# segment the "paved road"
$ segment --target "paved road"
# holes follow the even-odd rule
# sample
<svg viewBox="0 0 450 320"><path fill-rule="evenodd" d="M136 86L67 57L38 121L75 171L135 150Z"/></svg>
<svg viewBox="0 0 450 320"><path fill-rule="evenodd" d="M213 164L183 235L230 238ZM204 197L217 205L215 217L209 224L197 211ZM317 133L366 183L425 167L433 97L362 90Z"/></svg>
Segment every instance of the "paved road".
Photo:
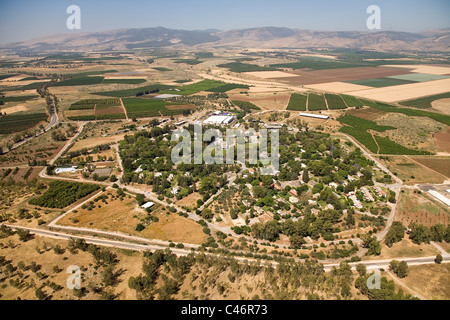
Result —
<svg viewBox="0 0 450 320"><path fill-rule="evenodd" d="M105 239L96 237L96 238L80 235L74 235L57 231L53 231L35 228L31 228L13 225L3 224L9 227L15 229L27 230L31 233L40 236L56 239L64 240L79 239L83 239L88 243L103 246L140 251L153 250L164 250L168 247L151 244L145 244L135 243ZM387 270L392 259L386 259L382 260L364 261L349 263L349 264L354 270L358 264L362 264L366 266L368 270L373 270L383 268ZM408 258L397 258L396 261L406 261L409 266L430 264L434 264L435 256L430 257ZM274 266L278 266L278 262L272 261L260 261L252 258L234 257L239 261L259 262L262 265L269 263ZM189 249L169 248L176 256L185 256L193 252L193 251ZM326 272L331 271L333 267L339 267L339 263L325 263L323 265ZM443 263L450 263L450 257L448 256L443 257ZM205 253L212 256L218 256L220 255L209 253ZM294 259L297 261L305 261L301 259Z"/></svg>

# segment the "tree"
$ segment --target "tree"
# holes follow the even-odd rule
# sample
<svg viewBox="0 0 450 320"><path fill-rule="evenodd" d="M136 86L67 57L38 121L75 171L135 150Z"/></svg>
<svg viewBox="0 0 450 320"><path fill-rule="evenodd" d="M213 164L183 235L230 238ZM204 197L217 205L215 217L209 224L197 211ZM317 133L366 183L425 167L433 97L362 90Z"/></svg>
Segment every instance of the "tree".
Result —
<svg viewBox="0 0 450 320"><path fill-rule="evenodd" d="M367 271L367 267L363 264L357 264L356 269L360 276L363 277L366 275Z"/></svg>
<svg viewBox="0 0 450 320"><path fill-rule="evenodd" d="M390 268L399 278L403 278L407 276L408 274L408 266L406 262L404 261L399 262L396 260L392 260L390 264Z"/></svg>
<svg viewBox="0 0 450 320"><path fill-rule="evenodd" d="M44 300L46 297L45 293L39 288L38 287L35 291L36 298L40 300Z"/></svg>
<svg viewBox="0 0 450 320"><path fill-rule="evenodd" d="M404 238L405 231L406 229L401 222L397 221L393 221L392 225L386 235L385 242L388 247L392 247L393 244L400 241Z"/></svg>
<svg viewBox="0 0 450 320"><path fill-rule="evenodd" d="M305 169L303 172L302 177L302 179L304 183L308 183L310 180L308 170Z"/></svg>
<svg viewBox="0 0 450 320"><path fill-rule="evenodd" d="M366 255L380 255L381 253L381 246L379 242L373 235L373 238L370 234L366 234L362 236L361 239L363 242L362 246L368 249Z"/></svg>
<svg viewBox="0 0 450 320"><path fill-rule="evenodd" d="M442 224L438 224L431 227L430 230L432 238L433 241L437 242L441 242L445 240L447 233L446 227Z"/></svg>
<svg viewBox="0 0 450 320"><path fill-rule="evenodd" d="M431 232L429 228L423 225L419 224L413 223L411 227L410 235L410 239L416 244L420 245L422 243L430 243L430 242L432 238Z"/></svg>
<svg viewBox="0 0 450 320"><path fill-rule="evenodd" d="M443 258L441 254L439 254L436 256L435 263L437 264L441 264L443 260Z"/></svg>
<svg viewBox="0 0 450 320"><path fill-rule="evenodd" d="M295 235L291 235L289 239L290 241L290 245L295 249L301 249L304 244L306 244L306 242L304 238L302 236L294 234Z"/></svg>

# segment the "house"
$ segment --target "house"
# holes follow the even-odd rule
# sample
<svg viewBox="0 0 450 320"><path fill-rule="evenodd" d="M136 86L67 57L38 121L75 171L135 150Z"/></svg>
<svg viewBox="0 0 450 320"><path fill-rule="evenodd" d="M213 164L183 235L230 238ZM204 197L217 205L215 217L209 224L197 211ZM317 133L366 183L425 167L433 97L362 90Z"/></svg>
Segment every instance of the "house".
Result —
<svg viewBox="0 0 450 320"><path fill-rule="evenodd" d="M175 195L177 195L179 192L181 188L178 186L176 186L172 188L171 193Z"/></svg>
<svg viewBox="0 0 450 320"><path fill-rule="evenodd" d="M281 191L282 189L282 187L276 183L275 183L271 185L275 188L274 189Z"/></svg>
<svg viewBox="0 0 450 320"><path fill-rule="evenodd" d="M295 197L290 197L289 199L289 203L290 202L294 204L299 202L299 199Z"/></svg>
<svg viewBox="0 0 450 320"><path fill-rule="evenodd" d="M298 194L296 190L294 189L292 189L288 192L291 194L296 197L298 196Z"/></svg>

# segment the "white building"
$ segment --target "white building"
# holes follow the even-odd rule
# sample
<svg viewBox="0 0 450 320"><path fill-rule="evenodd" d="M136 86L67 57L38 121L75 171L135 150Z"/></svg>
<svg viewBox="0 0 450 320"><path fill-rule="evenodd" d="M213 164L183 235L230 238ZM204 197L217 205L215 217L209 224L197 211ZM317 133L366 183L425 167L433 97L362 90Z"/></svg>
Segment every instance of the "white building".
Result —
<svg viewBox="0 0 450 320"><path fill-rule="evenodd" d="M76 168L78 167L74 166L71 166L73 167L64 167L55 169L55 173L57 174L64 173L74 173L76 172Z"/></svg>
<svg viewBox="0 0 450 320"><path fill-rule="evenodd" d="M155 204L152 202L148 202L144 204L140 207L144 209L150 208Z"/></svg>
<svg viewBox="0 0 450 320"><path fill-rule="evenodd" d="M327 120L329 119L329 116L325 115L319 115L307 113L302 112L301 111L300 116L307 117L309 117L318 119Z"/></svg>
<svg viewBox="0 0 450 320"><path fill-rule="evenodd" d="M428 193L445 204L450 207L450 199L446 197L438 192L434 190L429 190Z"/></svg>
<svg viewBox="0 0 450 320"><path fill-rule="evenodd" d="M203 124L218 125L226 125L231 123L235 118L234 116L230 115L213 115L203 121Z"/></svg>

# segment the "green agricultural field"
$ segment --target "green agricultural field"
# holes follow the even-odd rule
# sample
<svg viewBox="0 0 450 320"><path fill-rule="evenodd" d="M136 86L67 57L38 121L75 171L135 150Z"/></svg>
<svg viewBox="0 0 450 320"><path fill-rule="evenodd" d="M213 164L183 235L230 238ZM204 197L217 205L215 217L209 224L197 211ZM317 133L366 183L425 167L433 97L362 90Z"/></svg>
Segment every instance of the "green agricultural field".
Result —
<svg viewBox="0 0 450 320"><path fill-rule="evenodd" d="M75 77L70 79L55 83L52 85L53 87L68 86L72 86L91 85L100 84L105 79L101 76L87 76L83 77Z"/></svg>
<svg viewBox="0 0 450 320"><path fill-rule="evenodd" d="M414 83L414 81L413 81L398 79L384 77L382 78L364 79L360 80L346 81L344 82L354 84L366 86L378 88L407 84Z"/></svg>
<svg viewBox="0 0 450 320"><path fill-rule="evenodd" d="M176 80L173 82L182 84L185 83L190 82L193 80L187 79L185 80Z"/></svg>
<svg viewBox="0 0 450 320"><path fill-rule="evenodd" d="M0 117L0 134L9 134L26 130L35 127L38 123L48 120L48 115L44 113L36 113L34 114L22 114L4 115Z"/></svg>
<svg viewBox="0 0 450 320"><path fill-rule="evenodd" d="M357 97L341 94L343 95L341 95L348 107L360 107L364 104L362 102L356 98Z"/></svg>
<svg viewBox="0 0 450 320"><path fill-rule="evenodd" d="M287 107L287 110L302 111L306 111L307 97L306 95L301 94L293 93L290 98L290 100Z"/></svg>
<svg viewBox="0 0 450 320"><path fill-rule="evenodd" d="M162 72L166 72L173 71L173 70L168 68L162 67L153 67L152 69Z"/></svg>
<svg viewBox="0 0 450 320"><path fill-rule="evenodd" d="M417 108L423 109L432 107L431 103L434 101L441 99L450 98L450 92L447 92L447 93L436 95L421 98L417 99L400 102L401 105Z"/></svg>
<svg viewBox="0 0 450 320"><path fill-rule="evenodd" d="M327 110L327 108L325 100L323 95L321 94L317 94L312 93L308 94L308 110L310 111Z"/></svg>
<svg viewBox="0 0 450 320"><path fill-rule="evenodd" d="M7 79L11 77L17 76L17 74L3 74L5 75L0 75L0 81L3 80Z"/></svg>
<svg viewBox="0 0 450 320"><path fill-rule="evenodd" d="M101 75L109 73L118 73L118 71L116 70L105 70L101 71L91 71L76 73L72 74L68 74L67 76L72 77L81 77L97 75Z"/></svg>
<svg viewBox="0 0 450 320"><path fill-rule="evenodd" d="M415 73L411 73L411 74L400 75L392 76L388 76L387 78L404 80L416 82L424 82L438 80L450 78L449 76L440 75L428 74Z"/></svg>
<svg viewBox="0 0 450 320"><path fill-rule="evenodd" d="M142 92L146 92L146 91L155 93L158 92L171 88L173 88L173 86L164 85L162 84L152 84L154 85L149 85L147 86L130 89L118 90L114 91L98 92L93 93L97 95L98 95L114 97L129 97L136 96L137 93Z"/></svg>
<svg viewBox="0 0 450 320"><path fill-rule="evenodd" d="M96 120L119 120L126 119L126 117L124 113L112 113L110 114L96 115Z"/></svg>
<svg viewBox="0 0 450 320"><path fill-rule="evenodd" d="M175 62L173 63L181 64L196 65L201 63L204 62L197 59L177 59L173 61Z"/></svg>
<svg viewBox="0 0 450 320"><path fill-rule="evenodd" d="M450 126L450 116L448 115L432 112L414 109L406 108L400 108L393 106L381 103L372 102L371 107L385 112L389 112L402 113L409 116L427 117L434 120Z"/></svg>
<svg viewBox="0 0 450 320"><path fill-rule="evenodd" d="M341 128L339 131L351 135L373 153L385 154L412 155L430 155L430 152L411 149L398 144L387 137L383 137L376 135L372 136L367 130L371 130L379 132L383 132L388 130L397 129L389 126L381 126L372 121L353 116L347 114L336 119L344 124L349 125Z"/></svg>
<svg viewBox="0 0 450 320"><path fill-rule="evenodd" d="M168 110L165 106L170 104L162 100L158 100L137 98L124 98L123 101L125 107L129 118L136 117L149 117L160 116L159 111Z"/></svg>
<svg viewBox="0 0 450 320"><path fill-rule="evenodd" d="M39 78L37 77L31 76L33 77L27 77L20 80L18 81L30 81L39 80Z"/></svg>
<svg viewBox="0 0 450 320"><path fill-rule="evenodd" d="M49 184L49 189L41 196L37 198L30 200L29 203L33 205L50 208L57 208L61 209L66 207L87 196L95 191L100 189L100 185L90 184L85 184L76 182L58 181L54 181Z"/></svg>
<svg viewBox="0 0 450 320"><path fill-rule="evenodd" d="M38 96L34 95L30 96L14 96L4 97L0 97L0 101L5 102L3 103L10 102L21 102L38 98Z"/></svg>
<svg viewBox="0 0 450 320"><path fill-rule="evenodd" d="M173 94L186 95L190 95L203 91L209 91L216 88L226 85L225 83L218 81L211 80L207 79L204 80L196 83L183 86L177 88L177 89L181 90L176 92L168 90L164 91L163 93Z"/></svg>
<svg viewBox="0 0 450 320"><path fill-rule="evenodd" d="M170 106L175 105L179 106L179 104L167 102L163 100L157 99L133 98L124 98L123 101L125 107L127 111L128 118L134 118L132 117L141 118L151 117L168 116L182 114L185 110L180 105L180 109L170 110L165 106Z"/></svg>
<svg viewBox="0 0 450 320"><path fill-rule="evenodd" d="M20 91L31 90L35 90L39 88L43 85L47 83L49 83L49 81L43 81L39 82L35 82L27 85L21 86L16 86L12 87L2 88L2 91Z"/></svg>
<svg viewBox="0 0 450 320"><path fill-rule="evenodd" d="M66 117L70 120L75 121L95 121L96 119L95 115L85 115L81 116L70 116Z"/></svg>
<svg viewBox="0 0 450 320"><path fill-rule="evenodd" d="M340 95L326 93L325 96L326 99L328 104L328 108L331 109L346 109L347 107L342 98Z"/></svg>
<svg viewBox="0 0 450 320"><path fill-rule="evenodd" d="M121 106L120 100L118 99L86 99L75 102L69 108L69 110L79 110L94 109L95 105L97 105L97 108L105 107L120 106Z"/></svg>
<svg viewBox="0 0 450 320"><path fill-rule="evenodd" d="M221 64L217 66L220 68L225 68L232 72L240 73L247 72L268 71L279 71L281 70L271 66L263 67L257 65L238 62L231 62L233 63Z"/></svg>
<svg viewBox="0 0 450 320"><path fill-rule="evenodd" d="M102 83L105 84L140 84L146 82L146 79L104 79Z"/></svg>
<svg viewBox="0 0 450 320"><path fill-rule="evenodd" d="M257 110L262 110L259 107L250 102L244 101L239 101L235 100L231 102L237 106L242 109Z"/></svg>
<svg viewBox="0 0 450 320"><path fill-rule="evenodd" d="M381 154L387 154L410 155L428 155L432 154L430 152L411 149L408 148L398 144L395 142L386 137L382 137L375 135L375 138L379 146L379 150L378 153Z"/></svg>
<svg viewBox="0 0 450 320"><path fill-rule="evenodd" d="M223 93L236 89L249 89L249 86L247 85L233 84L224 84L224 85L214 88L205 91L219 93Z"/></svg>
<svg viewBox="0 0 450 320"><path fill-rule="evenodd" d="M338 61L324 61L309 59L304 59L306 60L301 60L297 62L292 63L274 64L269 66L273 68L294 69L292 70L301 69L325 70L327 69L350 68L358 67L367 66L366 64L362 63L353 63Z"/></svg>
<svg viewBox="0 0 450 320"><path fill-rule="evenodd" d="M339 129L339 131L352 136L353 137L359 142L365 146L369 151L373 153L377 153L378 149L378 147L376 143L371 134L363 130L358 129L354 127L346 126L343 127Z"/></svg>
<svg viewBox="0 0 450 320"><path fill-rule="evenodd" d="M378 125L376 122L368 120L347 114L343 115L336 119L342 123L356 128L363 131L369 130L373 130L379 132L384 132L388 130L391 130L396 129L395 127L385 126Z"/></svg>

